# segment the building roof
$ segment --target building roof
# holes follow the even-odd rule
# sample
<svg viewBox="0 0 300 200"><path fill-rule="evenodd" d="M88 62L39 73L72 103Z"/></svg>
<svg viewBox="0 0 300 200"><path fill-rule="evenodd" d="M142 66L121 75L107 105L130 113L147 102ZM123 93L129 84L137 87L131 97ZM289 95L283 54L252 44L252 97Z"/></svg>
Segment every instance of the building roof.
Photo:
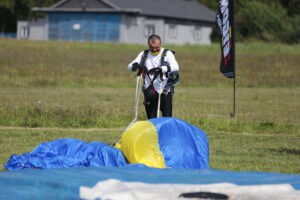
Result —
<svg viewBox="0 0 300 200"><path fill-rule="evenodd" d="M195 0L62 0L53 6L49 8L40 8L36 7L31 10L37 12L102 12L125 13L129 13L136 14L144 16L165 18L174 19L192 20L195 21L210 22L215 23L215 12L209 9L205 6L199 3Z"/></svg>

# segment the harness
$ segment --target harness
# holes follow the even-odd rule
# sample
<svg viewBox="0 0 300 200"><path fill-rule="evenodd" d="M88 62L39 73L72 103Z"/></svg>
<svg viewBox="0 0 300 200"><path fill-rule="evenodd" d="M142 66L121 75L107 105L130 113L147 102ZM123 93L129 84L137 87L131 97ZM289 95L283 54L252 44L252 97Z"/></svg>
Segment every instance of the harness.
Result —
<svg viewBox="0 0 300 200"><path fill-rule="evenodd" d="M151 80L149 72L146 67L146 61L149 51L148 49L144 51L141 59L140 64L144 69L142 73L144 79L145 78L146 74L151 82L149 86L150 87L154 89L153 83L158 76L160 76L161 81L163 78L163 76L164 74L167 79L168 77L167 86L173 86L177 84L179 80L179 76L178 72L167 72L163 74L159 70L161 66L167 66L169 67L167 62L165 62L165 58L167 53L167 51L171 51L174 55L176 51L172 51L168 49L164 49L161 56L160 64L161 65L154 69L157 69L157 74L156 72Z"/></svg>
<svg viewBox="0 0 300 200"><path fill-rule="evenodd" d="M169 69L169 64L165 62L165 58L167 53L168 49L164 49L161 56L160 64L161 65L156 68L151 69L152 71L154 70L153 78L151 79L149 72L146 67L146 61L149 51L148 49L144 51L141 59L140 64L144 70L142 70L142 76L144 79L147 75L150 81L150 84L148 88L143 87L142 91L144 92L145 98L144 104L146 105L150 105L150 102L157 101L157 99L161 96L156 94L158 94L158 93L155 89L153 84L155 80L159 75L161 80L163 80L163 78L164 74L167 79L168 79L166 84L164 88L163 87L163 92L166 96L169 93L174 93L174 86L178 83L179 79L179 73L177 72L167 72L163 74L161 70L161 66L168 66ZM171 51L174 55L176 53L172 51ZM171 69L167 70L170 71L170 70Z"/></svg>

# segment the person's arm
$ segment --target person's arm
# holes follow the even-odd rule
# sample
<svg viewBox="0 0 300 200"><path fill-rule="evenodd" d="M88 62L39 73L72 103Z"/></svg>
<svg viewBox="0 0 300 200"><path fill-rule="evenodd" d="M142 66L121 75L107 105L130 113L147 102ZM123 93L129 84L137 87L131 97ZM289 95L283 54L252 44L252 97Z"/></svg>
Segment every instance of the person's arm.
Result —
<svg viewBox="0 0 300 200"><path fill-rule="evenodd" d="M172 72L179 71L179 66L176 60L174 55L171 51L167 51L166 56L166 62L170 65L168 66L162 66L163 73L164 72Z"/></svg>
<svg viewBox="0 0 300 200"><path fill-rule="evenodd" d="M140 64L141 59L143 54L143 50L142 52L140 52L136 58L128 65L128 71L132 72L133 70L133 66L135 63Z"/></svg>

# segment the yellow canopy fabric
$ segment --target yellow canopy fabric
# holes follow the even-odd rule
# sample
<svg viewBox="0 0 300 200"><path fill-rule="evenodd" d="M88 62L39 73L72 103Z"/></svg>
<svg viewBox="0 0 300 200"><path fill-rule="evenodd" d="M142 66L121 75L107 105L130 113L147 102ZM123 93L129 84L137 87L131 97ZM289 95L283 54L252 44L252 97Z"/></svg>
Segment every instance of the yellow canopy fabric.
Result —
<svg viewBox="0 0 300 200"><path fill-rule="evenodd" d="M166 168L164 157L160 149L158 139L158 134L155 126L151 122L147 121L138 121L131 127L127 131L122 134L120 143L117 143L115 147L121 150L129 163L133 163L144 164L150 167L162 168Z"/></svg>

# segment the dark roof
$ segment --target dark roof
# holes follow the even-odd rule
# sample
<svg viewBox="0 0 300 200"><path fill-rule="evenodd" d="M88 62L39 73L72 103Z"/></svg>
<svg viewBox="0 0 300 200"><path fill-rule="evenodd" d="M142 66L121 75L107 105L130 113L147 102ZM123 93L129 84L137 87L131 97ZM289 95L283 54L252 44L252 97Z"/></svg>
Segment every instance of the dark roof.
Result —
<svg viewBox="0 0 300 200"><path fill-rule="evenodd" d="M145 16L155 17L159 17L173 19L180 19L198 21L210 22L215 23L215 12L209 9L195 0L63 0L49 8L33 8L32 11L39 12L113 12L130 13L134 13Z"/></svg>
<svg viewBox="0 0 300 200"><path fill-rule="evenodd" d="M95 0L90 0L82 1L76 0L70 1L70 0L68 1L64 1L60 2L60 4L55 7L60 8L77 8L79 6L90 9L91 8L99 8L104 9L102 8L111 9L111 6L108 5L101 1Z"/></svg>

